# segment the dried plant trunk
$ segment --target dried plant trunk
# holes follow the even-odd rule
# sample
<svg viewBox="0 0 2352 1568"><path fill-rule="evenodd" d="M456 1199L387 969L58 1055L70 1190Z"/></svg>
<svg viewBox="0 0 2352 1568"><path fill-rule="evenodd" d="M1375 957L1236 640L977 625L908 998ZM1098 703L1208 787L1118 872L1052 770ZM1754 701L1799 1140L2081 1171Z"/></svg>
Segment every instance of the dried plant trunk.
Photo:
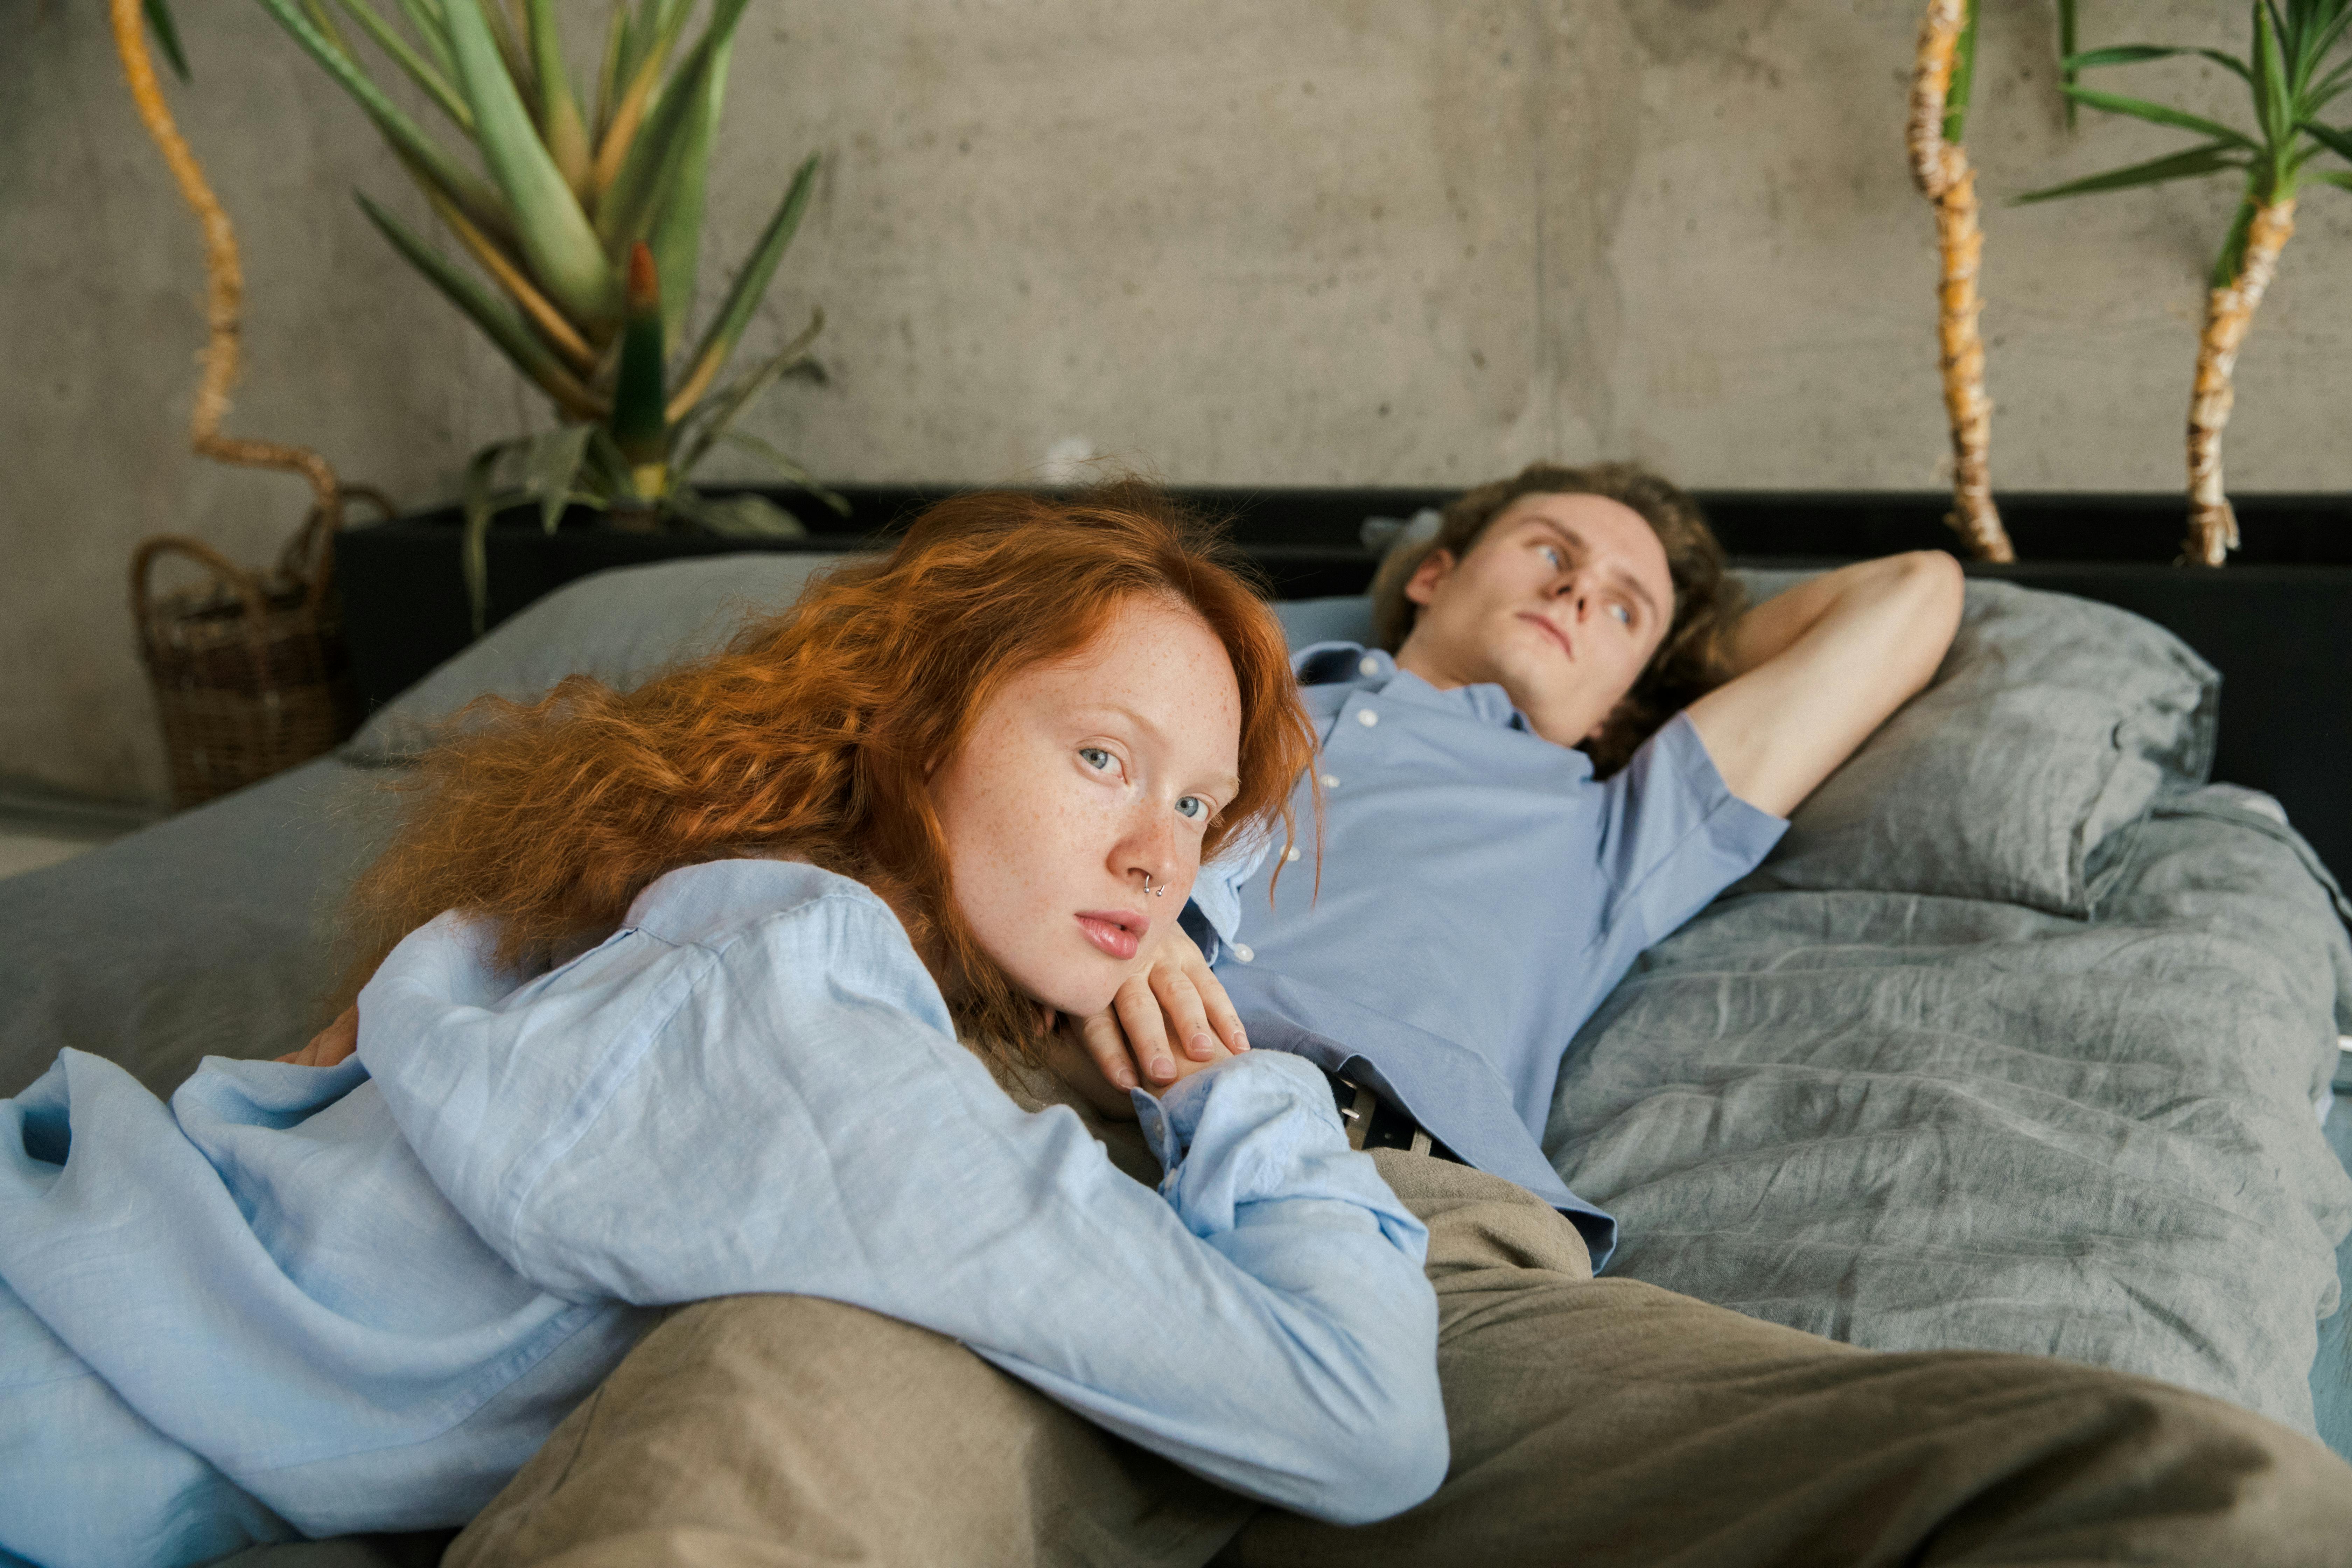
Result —
<svg viewBox="0 0 2352 1568"><path fill-rule="evenodd" d="M131 98L149 133L158 146L203 229L207 282L208 342L203 353L203 372L191 418L191 441L196 453L225 462L298 472L307 477L331 528L341 525L341 488L333 469L320 455L302 447L232 437L221 434L237 373L243 279L233 227L165 105L146 41L141 0L110 0L110 19Z"/></svg>
<svg viewBox="0 0 2352 1568"><path fill-rule="evenodd" d="M2014 561L2014 552L1991 498L1989 455L1991 404L1984 390L1984 350L1979 325L1981 301L1977 284L1982 244L1973 173L1963 147L1945 142L1942 132L1956 48L1966 21L1965 0L1930 0L1922 26L1912 82L1907 142L1915 184L1935 205L1941 263L1939 289L1939 363L1954 454L1954 510L1946 519L1975 557L1994 562Z"/></svg>
<svg viewBox="0 0 2352 1568"><path fill-rule="evenodd" d="M2241 542L2233 510L2223 490L2221 440L2234 401L2232 374L2239 351L2275 271L2279 256L2294 230L2294 199L2290 197L2258 208L2249 227L2237 278L2227 287L2210 289L2200 346L2187 436L2189 489L2189 531L2182 551L2188 562L2218 567Z"/></svg>

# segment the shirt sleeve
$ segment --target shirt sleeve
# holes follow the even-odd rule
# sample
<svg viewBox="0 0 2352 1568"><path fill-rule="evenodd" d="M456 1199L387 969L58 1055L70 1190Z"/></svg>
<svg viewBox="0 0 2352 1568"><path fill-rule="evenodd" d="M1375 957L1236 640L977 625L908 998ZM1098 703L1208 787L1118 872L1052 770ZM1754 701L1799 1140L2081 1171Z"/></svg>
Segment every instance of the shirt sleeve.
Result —
<svg viewBox="0 0 2352 1568"><path fill-rule="evenodd" d="M1139 1108L1168 1167L1158 1194L1121 1175L1068 1109L1023 1112L949 1032L937 992L884 905L856 889L808 899L720 944L675 946L627 931L585 963L490 1007L469 1005L396 952L362 1000L362 1053L427 1170L489 1244L528 1279L556 1294L654 1304L742 1292L796 1292L842 1300L945 1333L1108 1428L1235 1490L1339 1523L1388 1516L1427 1496L1444 1477L1447 1442L1435 1373L1435 1300L1421 1271L1426 1233L1342 1135L1325 1079L1307 1063L1268 1051L1219 1065Z"/></svg>
<svg viewBox="0 0 2352 1568"><path fill-rule="evenodd" d="M1603 784L1604 806L1598 847L1600 869L1610 892L1601 929L1605 939L1645 947L1671 933L1729 885L1758 866L1788 827L1787 822L1733 795L1685 713L1678 713L1638 750L1630 763Z"/></svg>

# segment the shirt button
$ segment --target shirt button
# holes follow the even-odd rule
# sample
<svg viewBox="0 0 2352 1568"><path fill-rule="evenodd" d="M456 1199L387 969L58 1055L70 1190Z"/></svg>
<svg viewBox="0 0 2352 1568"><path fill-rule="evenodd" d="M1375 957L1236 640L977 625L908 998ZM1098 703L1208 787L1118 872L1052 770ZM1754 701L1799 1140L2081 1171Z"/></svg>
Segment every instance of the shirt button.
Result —
<svg viewBox="0 0 2352 1568"><path fill-rule="evenodd" d="M1366 677L1376 677L1380 672L1380 664L1377 658L1368 654L1360 662L1359 668L1360 674Z"/></svg>
<svg viewBox="0 0 2352 1568"><path fill-rule="evenodd" d="M1376 710L1369 708L1358 709L1357 717L1360 724L1367 728L1376 726L1379 721L1379 716Z"/></svg>
<svg viewBox="0 0 2352 1568"><path fill-rule="evenodd" d="M1326 789L1331 789L1339 787L1340 782L1337 776L1327 773L1320 775L1319 784Z"/></svg>
<svg viewBox="0 0 2352 1568"><path fill-rule="evenodd" d="M1254 950L1247 945L1235 942L1233 949L1234 955L1241 963L1247 963L1253 962L1255 956Z"/></svg>
<svg viewBox="0 0 2352 1568"><path fill-rule="evenodd" d="M1284 858L1288 862L1295 862L1300 859L1301 853L1298 847L1295 846L1286 847Z"/></svg>

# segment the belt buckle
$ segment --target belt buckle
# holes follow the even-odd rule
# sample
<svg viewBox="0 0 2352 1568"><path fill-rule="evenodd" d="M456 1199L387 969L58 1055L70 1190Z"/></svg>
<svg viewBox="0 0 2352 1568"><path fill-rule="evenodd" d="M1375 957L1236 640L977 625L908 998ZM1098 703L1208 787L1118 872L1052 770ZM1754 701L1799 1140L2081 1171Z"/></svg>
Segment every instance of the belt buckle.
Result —
<svg viewBox="0 0 2352 1568"><path fill-rule="evenodd" d="M1420 1155L1433 1155L1433 1138L1417 1121L1388 1107L1389 1114L1411 1131L1402 1145L1391 1142L1373 1144L1370 1142L1385 1106L1373 1089L1333 1072L1331 1079L1340 1089L1352 1091L1352 1098L1343 1093L1335 1095L1350 1147L1361 1152L1370 1147L1401 1147L1406 1152Z"/></svg>
<svg viewBox="0 0 2352 1568"><path fill-rule="evenodd" d="M1360 1152L1363 1150L1380 1103L1377 1095L1369 1088L1335 1074L1338 1082L1354 1090L1353 1103L1340 1108L1349 1146Z"/></svg>

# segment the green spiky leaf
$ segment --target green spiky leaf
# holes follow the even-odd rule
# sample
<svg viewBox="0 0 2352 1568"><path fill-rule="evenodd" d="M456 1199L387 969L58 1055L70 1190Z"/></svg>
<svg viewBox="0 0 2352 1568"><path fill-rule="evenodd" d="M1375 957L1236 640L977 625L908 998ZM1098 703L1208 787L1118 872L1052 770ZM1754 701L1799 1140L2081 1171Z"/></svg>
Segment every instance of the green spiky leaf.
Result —
<svg viewBox="0 0 2352 1568"><path fill-rule="evenodd" d="M2352 160L2352 128L2336 128L2307 121L2299 123L2298 129L2311 136L2328 150L2348 160Z"/></svg>
<svg viewBox="0 0 2352 1568"><path fill-rule="evenodd" d="M2229 126L2179 110L2144 100L2074 86L2063 89L2072 98L2090 107L2175 128L2191 131L2215 141L2224 142L2251 151L2260 149L2257 142Z"/></svg>
<svg viewBox="0 0 2352 1568"><path fill-rule="evenodd" d="M567 506L579 496L578 478L595 426L587 423L566 426L531 439L524 450L522 489L539 501L543 533L554 533Z"/></svg>
<svg viewBox="0 0 2352 1568"><path fill-rule="evenodd" d="M708 387L724 366L758 309L812 198L818 167L818 155L811 154L803 162L762 233L734 278L717 314L709 323L681 381L682 388Z"/></svg>
<svg viewBox="0 0 2352 1568"><path fill-rule="evenodd" d="M486 629L488 582L487 539L492 517L500 505L516 498L494 493L496 472L505 456L528 445L525 440L507 440L484 447L467 464L462 482L461 570L468 595L472 636L478 640Z"/></svg>
<svg viewBox="0 0 2352 1568"><path fill-rule="evenodd" d="M353 61L314 26L290 0L257 0L275 20L357 101L390 143L426 179L484 231L502 236L509 231L504 210L496 192L456 160L399 109Z"/></svg>
<svg viewBox="0 0 2352 1568"><path fill-rule="evenodd" d="M142 13L160 50L178 79L184 82L190 80L191 74L178 33L174 17L165 0L143 0Z"/></svg>
<svg viewBox="0 0 2352 1568"><path fill-rule="evenodd" d="M720 435L721 441L752 455L763 462L781 478L816 499L843 517L848 516L852 508L846 500L825 487L806 469L766 439L740 431L729 430Z"/></svg>
<svg viewBox="0 0 2352 1568"><path fill-rule="evenodd" d="M1972 86L1973 72L1978 41L1979 6L1976 0L1968 0L1962 29L1957 43L1954 60L1948 85L1942 134L1944 141L1956 144L1963 140Z"/></svg>
<svg viewBox="0 0 2352 1568"><path fill-rule="evenodd" d="M396 65L460 128L471 134L474 123L471 110L443 74L415 51L365 0L339 0L344 9Z"/></svg>
<svg viewBox="0 0 2352 1568"><path fill-rule="evenodd" d="M697 89L701 100L689 118L676 171L653 221L650 241L661 285L665 352L676 351L681 341L695 296L707 200L709 165L720 118L731 46L723 46L714 53L712 68L704 74Z"/></svg>
<svg viewBox="0 0 2352 1568"><path fill-rule="evenodd" d="M604 403L572 374L553 351L530 328L518 310L466 270L457 268L364 194L356 196L364 213L397 250L480 328L520 371L569 412L593 417L603 412Z"/></svg>
<svg viewBox="0 0 2352 1568"><path fill-rule="evenodd" d="M667 499L664 509L715 534L743 537L806 538L806 527L794 515L755 493L740 493L721 498L709 497L685 486L677 486Z"/></svg>
<svg viewBox="0 0 2352 1568"><path fill-rule="evenodd" d="M574 193L547 149L491 33L480 0L445 0L444 10L461 88L475 117L478 139L487 162L511 210L516 237L540 284L579 323L608 322L619 315L620 289L612 267Z"/></svg>
<svg viewBox="0 0 2352 1568"><path fill-rule="evenodd" d="M2257 119L2268 146L2276 150L2287 140L2294 115L2294 106L2274 26L2274 13L2263 0L2257 0L2254 6L2255 37L2253 85Z"/></svg>
<svg viewBox="0 0 2352 1568"><path fill-rule="evenodd" d="M2062 87L2076 85L2080 67L2072 63L2079 51L2077 0L2057 0L2059 45ZM2076 126L2078 104L2068 97L2064 101L2064 123L2071 132Z"/></svg>
<svg viewBox="0 0 2352 1568"><path fill-rule="evenodd" d="M575 195L586 190L592 154L588 129L574 93L550 0L527 0L529 43L539 88L540 125L549 153Z"/></svg>
<svg viewBox="0 0 2352 1568"><path fill-rule="evenodd" d="M744 409L803 356L824 326L823 311L815 310L807 328L771 357L722 391L704 399L674 424L673 444L684 450L673 453L672 465L677 472L691 472Z"/></svg>
<svg viewBox="0 0 2352 1568"><path fill-rule="evenodd" d="M2209 277L2210 287L2217 289L2228 287L2234 283L2242 266L2245 243L2260 205L2251 191L2241 202Z"/></svg>
<svg viewBox="0 0 2352 1568"><path fill-rule="evenodd" d="M2013 199L2022 205L2200 176L2245 166L2243 151L2216 142L2054 186L2029 192Z"/></svg>
<svg viewBox="0 0 2352 1568"><path fill-rule="evenodd" d="M718 0L707 27L668 82L631 142L615 177L598 203L597 229L614 257L624 254L631 244L646 237L666 190L675 178L703 99L704 83L718 63L717 53L730 38L749 0Z"/></svg>
<svg viewBox="0 0 2352 1568"><path fill-rule="evenodd" d="M401 9L445 79L454 82L456 75L455 62L448 47L445 22L436 0L398 0Z"/></svg>

